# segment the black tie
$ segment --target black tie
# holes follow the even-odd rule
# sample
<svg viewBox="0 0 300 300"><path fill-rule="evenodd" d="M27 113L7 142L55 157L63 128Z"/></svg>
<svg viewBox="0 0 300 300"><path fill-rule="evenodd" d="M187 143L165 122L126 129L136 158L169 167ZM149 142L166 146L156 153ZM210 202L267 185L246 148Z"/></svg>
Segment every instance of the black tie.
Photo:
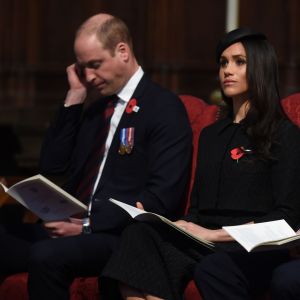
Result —
<svg viewBox="0 0 300 300"><path fill-rule="evenodd" d="M114 112L115 105L118 99L115 95L107 101L106 107L104 111L103 124L99 130L96 136L95 141L88 158L86 163L84 167L83 175L78 187L77 192L77 198L84 203L88 204L92 193L93 189L99 170L100 165L103 159L105 151L105 145L109 130L111 118Z"/></svg>

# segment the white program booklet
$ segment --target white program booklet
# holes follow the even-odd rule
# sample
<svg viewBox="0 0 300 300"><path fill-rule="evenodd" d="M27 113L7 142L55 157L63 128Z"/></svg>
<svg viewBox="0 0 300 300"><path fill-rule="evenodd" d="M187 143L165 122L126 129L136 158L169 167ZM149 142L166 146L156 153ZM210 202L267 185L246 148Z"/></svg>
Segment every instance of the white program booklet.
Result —
<svg viewBox="0 0 300 300"><path fill-rule="evenodd" d="M86 212L88 207L46 178L41 175L37 175L21 181L8 188L4 184L0 183L5 192L31 211L44 221L53 221L66 219L76 214Z"/></svg>
<svg viewBox="0 0 300 300"><path fill-rule="evenodd" d="M261 248L274 248L274 246L282 245L298 239L300 239L300 235L295 232L287 223L285 220L276 220L278 221L262 222L264 223L247 224L235 226L224 226L223 228L230 235L239 243L249 252Z"/></svg>
<svg viewBox="0 0 300 300"><path fill-rule="evenodd" d="M187 239L191 239L193 240L200 245L204 246L209 249L213 250L214 248L214 243L210 241L197 237L189 233L180 227L170 220L158 214L142 210L135 207L119 201L111 198L109 200L126 211L132 218L138 221L152 223L163 223L168 225L170 230L174 232L175 229L180 235L183 234Z"/></svg>

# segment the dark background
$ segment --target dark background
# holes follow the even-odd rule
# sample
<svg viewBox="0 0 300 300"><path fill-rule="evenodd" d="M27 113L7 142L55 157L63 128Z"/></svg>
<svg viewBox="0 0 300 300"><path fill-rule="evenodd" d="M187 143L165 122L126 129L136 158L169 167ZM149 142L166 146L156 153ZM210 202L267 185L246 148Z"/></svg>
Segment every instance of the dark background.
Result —
<svg viewBox="0 0 300 300"><path fill-rule="evenodd" d="M136 55L144 70L151 75L154 80L177 93L193 94L210 103L213 91L218 88L216 64L214 58L215 45L225 31L226 0L51 0L0 0L0 133L1 137L0 166L0 175L30 175L37 172L37 162L42 138L58 104L63 101L67 88L65 68L74 61L73 48L74 32L81 23L91 15L101 12L107 12L119 16L128 24L133 36ZM239 25L252 27L266 34L275 47L279 59L281 79L281 95L285 96L300 90L300 0L240 0Z"/></svg>

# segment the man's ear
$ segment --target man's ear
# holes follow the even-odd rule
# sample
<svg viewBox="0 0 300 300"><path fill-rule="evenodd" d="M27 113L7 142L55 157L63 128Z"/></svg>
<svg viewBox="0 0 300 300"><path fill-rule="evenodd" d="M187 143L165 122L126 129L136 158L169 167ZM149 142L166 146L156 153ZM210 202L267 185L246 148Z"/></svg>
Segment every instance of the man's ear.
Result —
<svg viewBox="0 0 300 300"><path fill-rule="evenodd" d="M127 44L123 42L121 42L117 44L116 48L115 52L116 50L116 55L119 55L123 61L128 61L129 57L129 52L130 50Z"/></svg>

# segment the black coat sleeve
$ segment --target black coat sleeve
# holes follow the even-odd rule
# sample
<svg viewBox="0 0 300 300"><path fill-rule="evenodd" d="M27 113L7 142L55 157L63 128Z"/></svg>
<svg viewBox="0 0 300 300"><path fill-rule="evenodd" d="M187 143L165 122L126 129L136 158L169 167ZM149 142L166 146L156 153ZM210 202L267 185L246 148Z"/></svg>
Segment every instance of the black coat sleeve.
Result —
<svg viewBox="0 0 300 300"><path fill-rule="evenodd" d="M83 105L75 105L68 107L60 107L60 108L55 119L51 124L47 131L41 150L40 156L39 167L40 171L44 174L61 174L67 171L67 170L70 165L74 149L76 145L77 134L79 130L83 107Z"/></svg>

